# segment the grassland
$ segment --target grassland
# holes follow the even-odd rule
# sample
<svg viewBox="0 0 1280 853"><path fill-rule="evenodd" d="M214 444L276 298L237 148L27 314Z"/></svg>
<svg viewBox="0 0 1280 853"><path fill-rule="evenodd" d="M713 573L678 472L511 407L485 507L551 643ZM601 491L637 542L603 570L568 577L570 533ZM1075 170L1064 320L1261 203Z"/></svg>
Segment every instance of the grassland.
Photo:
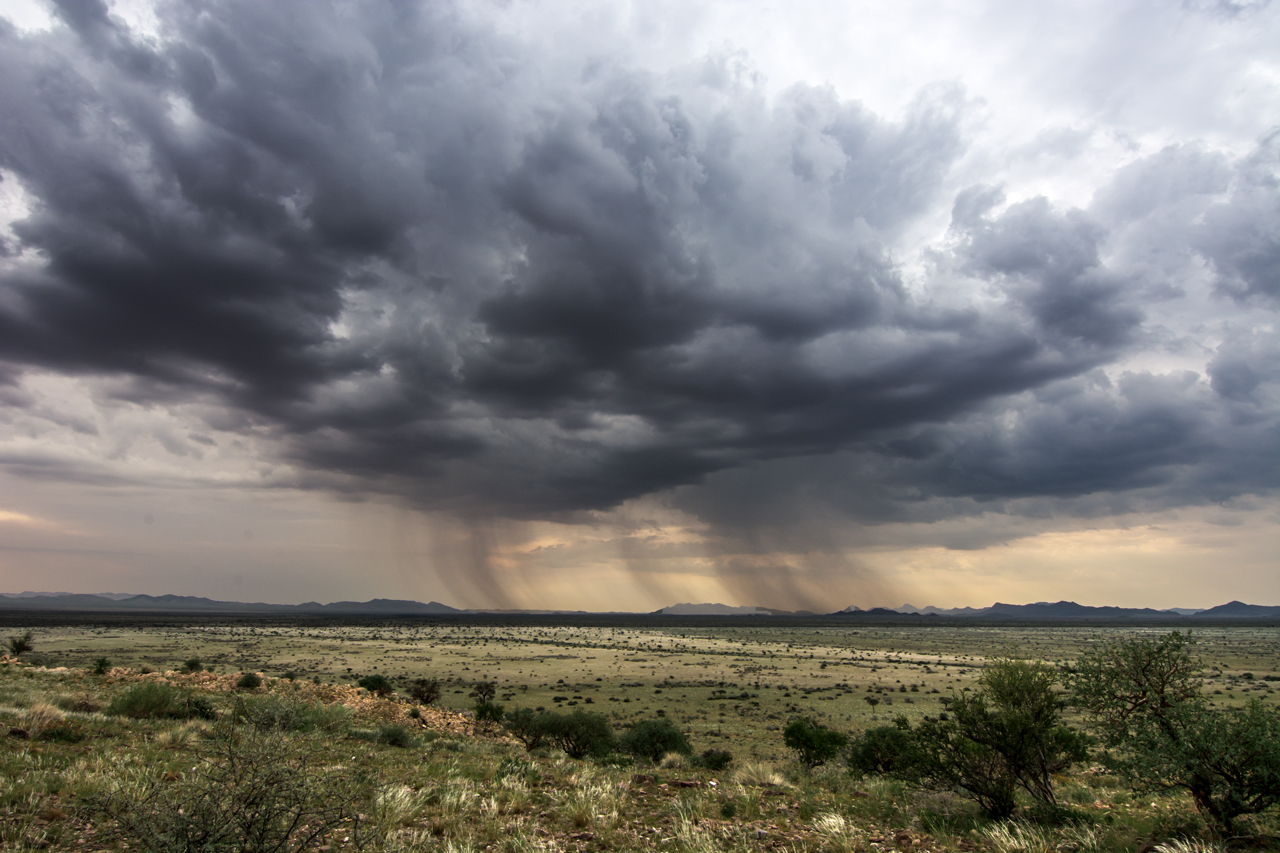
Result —
<svg viewBox="0 0 1280 853"><path fill-rule="evenodd" d="M132 771L179 773L208 736L197 726L182 736L172 721L133 721L101 714L113 695L139 680L157 679L209 695L222 718L235 706L235 674L260 671L268 677L262 692L298 702L344 703L354 710L349 729L339 735L302 735L320 767L340 761L372 771L384 799L394 791L407 804L368 844L380 849L533 850L678 849L840 849L1139 850L1144 844L1205 835L1191 803L1176 795L1141 798L1100 768L1083 768L1059 781L1068 812L1053 826L988 826L970 804L946 793L911 791L885 780L853 779L838 764L803 772L782 744L781 728L800 715L853 734L901 715L913 718L941 712L943 698L973 686L987 661L1006 655L1069 662L1092 641L1158 627L982 625L919 626L726 619L662 623L626 620L452 619L368 623L229 621L113 623L42 619L23 665L0 667L0 723L22 730L35 707L53 706L81 737L66 742L14 737L5 740L2 849L118 849L110 828L84 809L95 793ZM618 767L573 761L547 750L532 754L495 732L477 731L461 712L472 707L471 685L493 681L506 708L586 709L606 714L618 731L638 720L666 715L688 733L696 750L729 749L737 761L718 775L691 767ZM1195 631L1205 667L1204 690L1219 704L1276 703L1280 676L1280 631L1274 626L1210 626ZM349 685L371 673L384 675L404 693L412 678L438 678L443 688L438 710L412 717L408 701L372 697ZM378 744L370 733L390 724L408 726L411 749ZM170 672L193 656L216 673L188 676ZM87 670L103 656L117 667L110 676L92 676ZM1278 832L1271 815L1257 827L1264 836Z"/></svg>

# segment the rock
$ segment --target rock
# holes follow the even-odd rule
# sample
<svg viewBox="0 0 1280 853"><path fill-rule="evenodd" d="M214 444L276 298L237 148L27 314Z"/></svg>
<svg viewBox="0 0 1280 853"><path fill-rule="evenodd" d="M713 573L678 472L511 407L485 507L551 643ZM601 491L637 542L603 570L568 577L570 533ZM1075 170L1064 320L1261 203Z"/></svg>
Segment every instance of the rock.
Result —
<svg viewBox="0 0 1280 853"><path fill-rule="evenodd" d="M631 779L631 783L634 785L654 784L656 781L656 777L646 774L634 774Z"/></svg>

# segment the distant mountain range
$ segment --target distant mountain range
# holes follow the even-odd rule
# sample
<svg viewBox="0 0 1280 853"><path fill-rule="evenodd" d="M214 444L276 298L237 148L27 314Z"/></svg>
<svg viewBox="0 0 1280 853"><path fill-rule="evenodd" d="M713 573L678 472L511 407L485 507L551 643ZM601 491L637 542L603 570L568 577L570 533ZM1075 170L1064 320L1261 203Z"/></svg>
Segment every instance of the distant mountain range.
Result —
<svg viewBox="0 0 1280 853"><path fill-rule="evenodd" d="M158 596L111 593L85 594L47 592L0 593L0 610L33 610L99 612L137 612L365 616L441 615L479 613L522 615L588 614L582 611L550 610L462 610L434 601L427 603L407 600L375 599L364 602L342 601L325 604L311 602L295 605L219 601L201 597L166 595ZM900 619L978 618L1044 621L1104 619L1185 619L1192 621L1223 619L1280 618L1280 606L1263 606L1234 601L1208 609L1176 608L1157 610L1149 608L1093 607L1066 601L1020 605L997 603L987 608L917 608L908 604L896 609L882 608L863 610L854 605L825 616L855 619ZM774 616L811 617L819 615L809 611L789 611L773 608L728 605L716 603L680 603L652 612L655 616Z"/></svg>
<svg viewBox="0 0 1280 853"><path fill-rule="evenodd" d="M434 601L427 603L405 600L375 599L365 602L342 601L325 604L314 602L292 605L219 601L201 597L166 595L159 596L139 595L48 593L26 593L14 594L0 593L0 609L75 611L230 613L321 615L422 615L459 614L467 612Z"/></svg>
<svg viewBox="0 0 1280 853"><path fill-rule="evenodd" d="M1185 618L1189 619L1280 618L1280 606L1263 606L1234 601L1208 609L1174 608L1159 610L1148 608L1126 608L1110 606L1089 606L1067 601L1061 601L1054 603L1044 602L1022 605L998 603L986 608L960 608L944 609L931 606L920 608L907 605L897 609L877 608L864 611L853 605L833 615L895 617L907 616L1044 620L1079 619L1158 619Z"/></svg>

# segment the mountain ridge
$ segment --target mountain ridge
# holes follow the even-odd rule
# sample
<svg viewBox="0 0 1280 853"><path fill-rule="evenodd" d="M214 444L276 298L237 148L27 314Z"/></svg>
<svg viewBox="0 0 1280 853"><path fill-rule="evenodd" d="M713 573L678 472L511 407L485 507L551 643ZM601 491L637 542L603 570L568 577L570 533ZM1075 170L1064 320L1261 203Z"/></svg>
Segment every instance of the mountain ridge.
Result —
<svg viewBox="0 0 1280 853"><path fill-rule="evenodd" d="M647 615L639 612L608 611L599 613L577 610L534 609L463 609L436 602L376 598L368 601L305 602L297 605L256 602L230 602L195 596L104 593L95 594L34 592L0 593L0 610L15 610L220 613L340 616L365 615L391 616L468 614L519 615ZM855 605L826 614L758 606L739 606L716 603L679 603L648 613L655 616L783 616L797 618L824 616L854 619L889 619L984 618L1044 621L1079 619L1186 619L1189 625L1204 619L1280 618L1280 606L1256 605L1235 600L1208 609L1184 608L1156 609L1082 605L1071 601L1041 602L1019 605L997 602L987 608L940 608L930 605L919 609L906 603L898 609L878 607L863 610Z"/></svg>

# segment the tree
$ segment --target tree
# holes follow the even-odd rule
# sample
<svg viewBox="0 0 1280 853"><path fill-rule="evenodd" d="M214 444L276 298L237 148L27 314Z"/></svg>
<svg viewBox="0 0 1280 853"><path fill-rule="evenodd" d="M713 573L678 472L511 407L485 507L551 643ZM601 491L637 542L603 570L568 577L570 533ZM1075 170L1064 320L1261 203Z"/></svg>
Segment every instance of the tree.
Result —
<svg viewBox="0 0 1280 853"><path fill-rule="evenodd" d="M979 680L980 690L954 697L951 706L957 728L963 737L994 750L1002 757L1016 783L1039 801L1056 805L1052 776L1088 756L1084 738L1060 723L1059 700L1053 689L1056 678L1052 670L1041 662L1001 660L988 667Z"/></svg>
<svg viewBox="0 0 1280 853"><path fill-rule="evenodd" d="M546 714L526 707L516 709L504 717L503 725L506 730L523 743L527 751L532 751L542 744L548 733Z"/></svg>
<svg viewBox="0 0 1280 853"><path fill-rule="evenodd" d="M496 684L492 682L476 682L470 696L480 702L490 702L496 697Z"/></svg>
<svg viewBox="0 0 1280 853"><path fill-rule="evenodd" d="M6 645L10 657L15 658L19 658L21 654L33 650L32 637L32 632L28 631L23 634L11 636L7 639Z"/></svg>
<svg viewBox="0 0 1280 853"><path fill-rule="evenodd" d="M798 760L808 768L816 767L837 756L848 743L848 737L844 734L813 722L807 718L795 718L789 722L784 731L784 744L797 753Z"/></svg>
<svg viewBox="0 0 1280 853"><path fill-rule="evenodd" d="M1139 637L1100 643L1080 657L1069 678L1075 700L1084 710L1123 771L1136 782L1150 788L1187 790L1204 818L1222 835L1236 835L1240 816L1260 813L1280 804L1280 712L1266 709L1255 699L1244 708L1214 709L1200 691L1198 680L1201 666L1191 655L1192 637L1176 631L1154 638Z"/></svg>
<svg viewBox="0 0 1280 853"><path fill-rule="evenodd" d="M1038 801L1056 805L1051 776L1088 755L1083 737L1060 723L1058 698L1053 690L1054 674L1045 664L1002 659L987 667L975 691L950 697L951 715L925 720L913 730L904 718L899 720L894 733L878 730L874 739L866 734L850 755L851 765L865 766L882 759L894 775L925 787L957 790L978 803L989 816L998 819L1009 817L1016 807L1016 791L1020 786Z"/></svg>
<svg viewBox="0 0 1280 853"><path fill-rule="evenodd" d="M561 749L572 758L581 759L588 756L603 756L613 751L616 745L616 739L605 715L576 709L572 714L564 715L549 713L545 715L546 737L552 744Z"/></svg>
<svg viewBox="0 0 1280 853"><path fill-rule="evenodd" d="M908 721L900 716L893 725L876 727L866 731L852 742L848 757L849 769L857 774L892 774L896 769L901 770L911 758L915 747Z"/></svg>
<svg viewBox="0 0 1280 853"><path fill-rule="evenodd" d="M438 679L417 678L413 683L409 691L411 697L423 705L432 705L438 701L440 694L440 685Z"/></svg>
<svg viewBox="0 0 1280 853"><path fill-rule="evenodd" d="M619 746L623 751L656 763L667 753L675 752L684 755L692 754L692 747L687 737L667 718L658 718L639 722L619 738Z"/></svg>

